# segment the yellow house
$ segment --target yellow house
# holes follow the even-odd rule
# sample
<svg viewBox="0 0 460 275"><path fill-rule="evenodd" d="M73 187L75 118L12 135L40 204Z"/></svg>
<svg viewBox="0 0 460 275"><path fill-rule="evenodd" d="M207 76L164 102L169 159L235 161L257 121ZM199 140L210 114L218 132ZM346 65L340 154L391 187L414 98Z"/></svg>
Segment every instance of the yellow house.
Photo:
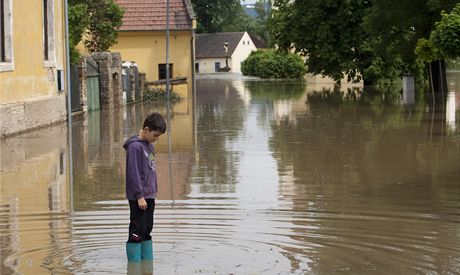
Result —
<svg viewBox="0 0 460 275"><path fill-rule="evenodd" d="M65 120L66 116L66 103L64 89L65 47L64 0L1 0L0 6L0 137L36 128Z"/></svg>
<svg viewBox="0 0 460 275"><path fill-rule="evenodd" d="M133 61L137 63L140 71L146 73L146 81L154 81L166 78L166 1L162 0L143 1L129 0L115 0L124 10L123 24L119 31L118 40L116 44L111 47L110 51L115 52L120 52L124 61ZM186 77L188 84L185 89L175 91L182 97L191 97L192 91L192 84L194 57L194 32L196 25L194 14L190 0L170 0L170 45L169 49L170 77L172 79L179 77Z"/></svg>

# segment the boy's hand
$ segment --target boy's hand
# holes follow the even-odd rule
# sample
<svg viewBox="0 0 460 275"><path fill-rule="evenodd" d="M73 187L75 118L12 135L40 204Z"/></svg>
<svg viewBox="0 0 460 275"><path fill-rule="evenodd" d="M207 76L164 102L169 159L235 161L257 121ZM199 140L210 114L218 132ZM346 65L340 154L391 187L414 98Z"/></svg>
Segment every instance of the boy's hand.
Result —
<svg viewBox="0 0 460 275"><path fill-rule="evenodd" d="M140 198L137 200L139 208L142 210L148 209L147 208L147 204L145 199L144 198Z"/></svg>

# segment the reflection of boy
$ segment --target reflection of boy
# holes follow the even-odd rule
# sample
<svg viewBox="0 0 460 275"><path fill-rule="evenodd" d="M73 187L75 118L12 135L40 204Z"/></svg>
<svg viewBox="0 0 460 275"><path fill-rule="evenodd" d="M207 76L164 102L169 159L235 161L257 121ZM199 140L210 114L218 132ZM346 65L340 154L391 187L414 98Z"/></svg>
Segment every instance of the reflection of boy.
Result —
<svg viewBox="0 0 460 275"><path fill-rule="evenodd" d="M153 228L153 214L155 206L155 198L158 190L154 148L153 144L166 130L166 123L163 117L157 113L152 113L145 119L142 130L136 135L128 139L123 146L127 150L126 161L126 197L129 201L130 215L129 236L126 245L127 256L129 261L140 261L141 259L153 259L151 235L150 234Z"/></svg>

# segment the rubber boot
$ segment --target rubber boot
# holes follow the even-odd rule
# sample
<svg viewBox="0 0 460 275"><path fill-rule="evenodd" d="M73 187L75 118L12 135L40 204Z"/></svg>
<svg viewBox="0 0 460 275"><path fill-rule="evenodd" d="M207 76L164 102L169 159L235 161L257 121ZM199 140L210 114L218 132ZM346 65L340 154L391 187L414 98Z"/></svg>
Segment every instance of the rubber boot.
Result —
<svg viewBox="0 0 460 275"><path fill-rule="evenodd" d="M131 243L127 242L126 245L126 251L127 257L129 262L141 262L141 258L142 244L140 243Z"/></svg>
<svg viewBox="0 0 460 275"><path fill-rule="evenodd" d="M152 240L145 240L147 241L142 241L142 251L141 256L142 260L153 260L153 255Z"/></svg>
<svg viewBox="0 0 460 275"><path fill-rule="evenodd" d="M143 263L128 261L127 266L127 275L143 275ZM151 274L154 272L150 273Z"/></svg>
<svg viewBox="0 0 460 275"><path fill-rule="evenodd" d="M153 273L153 261L151 260L142 260L142 269L143 275L149 274L150 275L154 274Z"/></svg>

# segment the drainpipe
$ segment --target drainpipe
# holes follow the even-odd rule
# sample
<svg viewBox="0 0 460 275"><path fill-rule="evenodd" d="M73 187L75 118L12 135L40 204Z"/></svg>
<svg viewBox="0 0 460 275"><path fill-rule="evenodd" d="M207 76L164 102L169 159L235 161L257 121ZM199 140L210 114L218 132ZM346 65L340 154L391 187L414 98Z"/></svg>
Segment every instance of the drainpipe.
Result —
<svg viewBox="0 0 460 275"><path fill-rule="evenodd" d="M65 21L64 19L65 29L65 43L66 65L66 69L67 105L67 112L68 144L68 153L69 175L69 187L70 195L69 193L70 207L70 211L73 212L73 172L72 141L72 116L71 111L72 113L71 102L71 92L70 69L70 56L69 41L68 18L68 0L64 0L64 13Z"/></svg>

